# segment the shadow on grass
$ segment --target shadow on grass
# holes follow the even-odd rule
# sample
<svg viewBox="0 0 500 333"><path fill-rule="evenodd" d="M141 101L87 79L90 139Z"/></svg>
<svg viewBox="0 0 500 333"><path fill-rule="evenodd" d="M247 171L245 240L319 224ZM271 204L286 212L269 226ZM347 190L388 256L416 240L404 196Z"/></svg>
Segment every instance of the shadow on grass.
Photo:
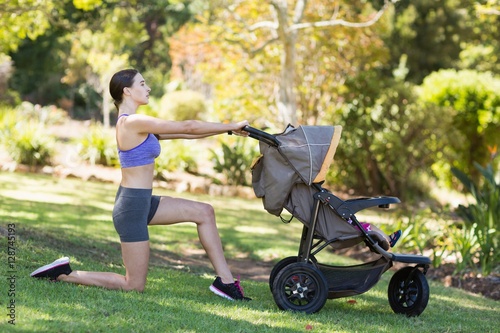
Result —
<svg viewBox="0 0 500 333"><path fill-rule="evenodd" d="M252 311L252 305L238 304L217 298L209 294L208 290L200 292L198 284L192 282L190 277L182 276L183 280L182 285L169 284L165 285L163 279L178 280L182 277L174 273L152 283L152 288L142 293L111 291L94 288L81 288L60 284L37 289L40 295L33 295L34 300L38 297L44 299L41 304L30 303L25 305L40 313L39 318L30 322L30 326L39 331L54 330L81 332L224 332L303 332L303 329L273 327L266 323L273 323L275 313L263 312L259 321L255 323L255 318L251 317L247 319L241 312ZM63 292L66 297L60 297ZM20 321L19 326L24 326Z"/></svg>
<svg viewBox="0 0 500 333"><path fill-rule="evenodd" d="M54 331L83 332L168 332L172 331L243 332L300 332L304 331L288 327L284 331L272 324L275 313L263 312L259 321L255 322L255 318L240 314L238 310L254 312L256 308L262 307L260 303L233 303L214 296L207 287L210 282L205 277L202 282L197 274L185 274L179 270L155 268L151 270L147 288L144 293L114 291L106 289L45 281L30 278L28 274L42 263L38 262L58 253L63 253L73 258L85 269L115 271L123 271L123 266L115 264L121 260L119 243L100 239L92 240L85 235L78 240L68 240L63 232L55 232L34 226L16 227L18 253L17 270L17 300L21 301L18 309L19 317L16 324L16 331L21 332ZM158 265L167 266L179 257L167 251L155 250L153 261L157 260Z"/></svg>
<svg viewBox="0 0 500 333"><path fill-rule="evenodd" d="M60 204L16 199L0 196L0 227L12 223L16 225L18 238L33 243L33 251L43 255L32 264L34 268L51 261L61 256L68 256L81 262L86 258L98 259L102 262L114 266L122 267L120 243L111 219L111 212L107 209L92 206L90 201L80 205L61 203ZM198 274L214 274L213 269L196 236L192 238L196 233L195 225L180 229L175 229L176 240L164 236L169 234L161 230L169 230L170 226L155 226L150 228L151 240L151 246L150 265L175 269ZM261 281L266 281L272 268L272 263L264 262L257 262L244 258L227 260L231 270L244 279L251 279ZM200 250L178 253L165 250L163 245L171 243L187 242L198 243L191 246ZM245 246L244 238L249 236L242 233L235 237L233 232L225 242L238 246Z"/></svg>

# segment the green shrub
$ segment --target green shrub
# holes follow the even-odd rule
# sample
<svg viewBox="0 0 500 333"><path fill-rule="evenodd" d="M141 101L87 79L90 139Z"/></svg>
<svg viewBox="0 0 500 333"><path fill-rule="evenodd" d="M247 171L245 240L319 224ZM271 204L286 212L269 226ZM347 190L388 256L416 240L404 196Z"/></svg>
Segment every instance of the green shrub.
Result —
<svg viewBox="0 0 500 333"><path fill-rule="evenodd" d="M421 86L421 99L426 105L433 105L439 113L441 121L436 129L440 128L446 130L446 135L440 135L439 140L447 143L441 150L439 158L435 160L441 164L448 164L465 172L475 183L482 177L474 165L475 161L484 166L488 163L490 156L487 147L500 144L500 96L498 92L500 88L500 77L491 74L468 70L457 71L452 69L447 69L432 73L425 79ZM439 178L452 177L449 172L445 174L438 174Z"/></svg>
<svg viewBox="0 0 500 333"><path fill-rule="evenodd" d="M47 126L47 125L51 125L63 123L68 117L65 111L56 107L57 106L51 105L45 106L35 105L29 102L23 102L15 108L17 117L28 120L32 120Z"/></svg>
<svg viewBox="0 0 500 333"><path fill-rule="evenodd" d="M12 106L17 104L21 102L21 99L18 92L10 89L2 92L0 90L0 105L7 106Z"/></svg>
<svg viewBox="0 0 500 333"><path fill-rule="evenodd" d="M47 125L55 124L63 122L67 116L65 112L53 106L42 107L38 105L34 105L28 102L23 102L15 108L3 107L0 110L0 142L5 148L11 158L17 163L29 166L32 169L40 166L51 165L51 161L54 153L55 138L47 132Z"/></svg>
<svg viewBox="0 0 500 333"><path fill-rule="evenodd" d="M463 271L467 268L471 268L475 267L474 260L475 254L479 248L477 239L475 232L477 224L467 227L464 223L460 223L454 225L450 228L448 233L451 240L453 244L453 252L456 253L456 264L455 273L459 273Z"/></svg>
<svg viewBox="0 0 500 333"><path fill-rule="evenodd" d="M198 166L193 156L197 153L193 151L190 145L178 140L173 140L171 141L162 142L162 152L155 162L155 177L160 180L166 180L166 172L183 171L194 174L198 173Z"/></svg>
<svg viewBox="0 0 500 333"><path fill-rule="evenodd" d="M214 163L214 170L223 174L227 185L249 185L250 182L247 177L248 175L248 170L256 153L252 150L246 148L245 143L250 140L237 138L233 146L231 146L221 141L221 151L219 152L212 150L212 160Z"/></svg>
<svg viewBox="0 0 500 333"><path fill-rule="evenodd" d="M459 179L466 189L473 197L476 201L467 206L461 205L457 208L458 215L464 219L464 232L467 236L468 231L473 234L466 237L472 242L471 247L477 244L479 248L472 254L478 257L479 261L480 267L484 275L490 274L495 265L499 264L500 255L498 249L500 242L500 184L495 179L495 175L491 163L484 168L475 162L475 166L483 177L481 185L475 183L464 173L456 168L452 168L453 174Z"/></svg>
<svg viewBox="0 0 500 333"><path fill-rule="evenodd" d="M402 233L401 240L397 247L404 250L404 251L426 255L429 250L432 252L430 256L433 267L439 267L442 263L444 258L454 251L452 242L449 236L450 228L456 229L453 223L445 219L445 212L441 211L435 211L430 209L426 209L415 212L404 210L399 217L399 221L396 226L392 225L390 229L382 228L388 234L394 230L401 229Z"/></svg>
<svg viewBox="0 0 500 333"><path fill-rule="evenodd" d="M93 123L90 127L88 133L84 135L81 139L77 140L79 154L84 160L89 162L92 165L98 164L106 166L119 166L117 149L114 136L112 132L104 128L101 124Z"/></svg>
<svg viewBox="0 0 500 333"><path fill-rule="evenodd" d="M342 137L332 168L327 177L327 182L361 195L390 195L399 197L405 201L414 200L426 195L428 191L427 183L421 180L429 177L428 172L434 161L435 153L439 148L432 139L441 134L437 125L444 121L439 115L422 108L419 102L416 87L404 81L393 80L382 83L378 73L369 71L358 77L348 79L346 83L349 92L345 97L345 103L340 104L337 112L330 115L329 123L343 125Z"/></svg>
<svg viewBox="0 0 500 333"><path fill-rule="evenodd" d="M162 97L161 102L160 115L161 117L179 121L193 119L203 119L207 110L204 98L201 94L193 91L185 90L180 91L175 91L167 94Z"/></svg>
<svg viewBox="0 0 500 333"><path fill-rule="evenodd" d="M11 108L7 106L0 106L0 145L6 139L11 130L19 120L14 110Z"/></svg>
<svg viewBox="0 0 500 333"><path fill-rule="evenodd" d="M405 249L416 252L419 254L423 254L426 249L429 248L435 234L435 230L431 230L427 222L427 218L423 218L426 213L410 213L405 218L403 215L402 219L406 221L400 223L397 228L402 230L402 234L401 238L402 242L402 245Z"/></svg>
<svg viewBox="0 0 500 333"><path fill-rule="evenodd" d="M15 122L11 116L7 116L3 118L3 124L1 130L2 142L11 158L16 162L20 164L26 165L33 169L40 166L50 165L53 154L53 150L55 139L48 134L44 126L36 121L29 121L23 120Z"/></svg>

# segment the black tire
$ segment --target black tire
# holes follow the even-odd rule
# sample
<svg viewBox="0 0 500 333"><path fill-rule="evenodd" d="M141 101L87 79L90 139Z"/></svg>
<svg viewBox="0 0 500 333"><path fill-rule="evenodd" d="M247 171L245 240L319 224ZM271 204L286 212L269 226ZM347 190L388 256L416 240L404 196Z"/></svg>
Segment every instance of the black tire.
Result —
<svg viewBox="0 0 500 333"><path fill-rule="evenodd" d="M301 263L292 263L282 269L275 278L273 286L273 297L278 307L282 310L287 310L303 312L309 314L317 312L323 307L327 299L328 293L328 284L322 272L317 268L311 264Z"/></svg>
<svg viewBox="0 0 500 333"><path fill-rule="evenodd" d="M270 274L269 279L269 285L271 292L273 291L273 287L274 281L279 272L285 267L293 263L297 263L298 257L299 256L291 256L283 259L278 262L273 268ZM317 262L316 258L314 256L310 255L310 262L316 264Z"/></svg>
<svg viewBox="0 0 500 333"><path fill-rule="evenodd" d="M405 314L409 317L419 316L427 306L429 298L429 286L426 277L418 268L410 267L404 267L396 272L391 279L388 288L388 298L390 306L395 313L401 314Z"/></svg>

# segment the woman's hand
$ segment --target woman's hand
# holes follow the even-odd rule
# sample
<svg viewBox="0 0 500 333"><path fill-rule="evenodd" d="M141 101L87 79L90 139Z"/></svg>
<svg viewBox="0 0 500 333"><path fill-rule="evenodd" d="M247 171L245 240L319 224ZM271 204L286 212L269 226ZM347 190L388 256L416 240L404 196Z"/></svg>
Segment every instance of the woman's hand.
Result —
<svg viewBox="0 0 500 333"><path fill-rule="evenodd" d="M249 121L245 120L237 123L235 123L236 127L236 128L231 131L232 134L239 136L247 137L250 134L242 129L250 124L247 122Z"/></svg>

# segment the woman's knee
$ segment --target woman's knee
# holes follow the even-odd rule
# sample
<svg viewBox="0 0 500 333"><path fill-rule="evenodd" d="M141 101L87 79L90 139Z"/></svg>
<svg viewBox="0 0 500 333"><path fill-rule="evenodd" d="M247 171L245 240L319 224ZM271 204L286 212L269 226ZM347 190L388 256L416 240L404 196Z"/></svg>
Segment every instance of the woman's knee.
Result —
<svg viewBox="0 0 500 333"><path fill-rule="evenodd" d="M198 216L200 217L200 221L199 222L205 223L207 222L211 223L215 222L215 211L212 205L204 203L200 205L199 212Z"/></svg>
<svg viewBox="0 0 500 333"><path fill-rule="evenodd" d="M127 281L127 282L123 288L123 290L128 291L132 291L143 292L145 288L145 282L137 282Z"/></svg>

